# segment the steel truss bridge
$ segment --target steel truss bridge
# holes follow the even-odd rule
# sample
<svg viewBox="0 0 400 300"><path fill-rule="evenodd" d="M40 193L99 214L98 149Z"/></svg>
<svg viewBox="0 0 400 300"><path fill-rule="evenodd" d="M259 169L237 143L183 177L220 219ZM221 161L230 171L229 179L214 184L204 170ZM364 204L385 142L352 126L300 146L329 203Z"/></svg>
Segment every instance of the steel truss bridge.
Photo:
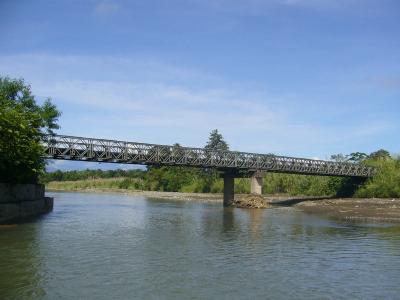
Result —
<svg viewBox="0 0 400 300"><path fill-rule="evenodd" d="M166 166L180 166L204 168L214 168L235 173L235 177L256 172L273 172L312 175L337 176L342 176L364 178L372 177L377 172L374 168L355 163L326 161L282 156L231 151L210 150L206 149L152 144L71 136L59 135L48 135L43 137L43 144L45 148L45 157L51 159L103 162Z"/></svg>

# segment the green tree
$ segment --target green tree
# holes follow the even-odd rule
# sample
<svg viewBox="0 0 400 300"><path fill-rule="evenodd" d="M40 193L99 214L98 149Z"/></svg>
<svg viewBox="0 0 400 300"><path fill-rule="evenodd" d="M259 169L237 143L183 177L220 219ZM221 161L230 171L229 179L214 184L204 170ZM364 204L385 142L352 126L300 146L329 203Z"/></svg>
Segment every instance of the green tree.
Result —
<svg viewBox="0 0 400 300"><path fill-rule="evenodd" d="M378 170L377 174L373 177L368 179L366 183L356 192L356 197L370 197L387 198L389 197L396 198L400 197L400 158L387 158L385 159L381 159L371 160L367 161L367 164L376 167Z"/></svg>
<svg viewBox="0 0 400 300"><path fill-rule="evenodd" d="M217 129L215 129L210 132L209 138L204 148L209 151L216 150L219 151L225 151L229 150L229 146ZM202 180L203 184L203 188L202 192L211 192L219 180L219 172L214 169L203 169L201 173ZM206 155L210 158L212 154L209 152ZM215 154L215 156L218 160L218 154Z"/></svg>
<svg viewBox="0 0 400 300"><path fill-rule="evenodd" d="M381 149L380 150L373 152L369 155L369 158L375 160L386 160L391 158L390 154L387 150Z"/></svg>
<svg viewBox="0 0 400 300"><path fill-rule="evenodd" d="M359 163L363 161L368 158L368 155L366 153L360 152L355 152L350 154L347 160L353 162Z"/></svg>
<svg viewBox="0 0 400 300"><path fill-rule="evenodd" d="M40 141L43 134L52 134L54 130L60 128L57 124L60 113L48 98L42 105L37 104L35 98L32 94L30 86L25 84L23 80L12 79L5 77L0 77L0 182L21 183L32 183L37 182L39 174L43 172L46 163L42 157L43 152L43 148Z"/></svg>
<svg viewBox="0 0 400 300"><path fill-rule="evenodd" d="M224 140L222 134L219 133L217 129L213 129L210 134L209 139L205 147L206 150L222 150L224 151L229 150L229 146Z"/></svg>

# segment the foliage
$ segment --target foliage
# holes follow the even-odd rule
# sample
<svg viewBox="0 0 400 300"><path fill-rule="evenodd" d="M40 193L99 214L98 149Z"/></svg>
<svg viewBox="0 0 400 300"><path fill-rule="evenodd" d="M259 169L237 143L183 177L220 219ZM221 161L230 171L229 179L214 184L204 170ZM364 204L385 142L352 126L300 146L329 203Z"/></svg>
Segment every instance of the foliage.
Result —
<svg viewBox="0 0 400 300"><path fill-rule="evenodd" d="M91 180L95 179L108 178L143 178L146 171L138 169L130 170L124 170L120 169L114 170L109 170L103 171L99 169L95 170L86 169L86 170L79 171L75 170L71 171L64 171L58 170L54 172L48 172L41 175L41 181L45 183L52 181L73 181L91 179Z"/></svg>
<svg viewBox="0 0 400 300"><path fill-rule="evenodd" d="M287 194L295 196L331 196L335 195L339 184L340 183L336 182L337 178L333 177L321 176L312 176L288 174L271 173L267 173L264 178L263 185L263 189L264 193L269 194Z"/></svg>
<svg viewBox="0 0 400 300"><path fill-rule="evenodd" d="M45 187L52 189L72 190L93 189L116 189L139 190L143 190L144 188L143 180L139 178L135 178L123 177L121 178L117 177L115 178L105 178L91 179L68 181L52 181L47 183Z"/></svg>
<svg viewBox="0 0 400 300"><path fill-rule="evenodd" d="M215 129L211 131L208 142L204 148L208 150L225 150L223 151L229 150L229 146L225 141L223 138L222 134L219 133L217 129Z"/></svg>
<svg viewBox="0 0 400 300"><path fill-rule="evenodd" d="M373 152L369 155L369 159L376 160L384 160L391 159L390 153L387 150L381 149L379 151Z"/></svg>
<svg viewBox="0 0 400 300"><path fill-rule="evenodd" d="M41 136L46 133L53 133L53 129L58 129L57 121L60 113L48 98L41 106L37 104L35 98L32 94L30 86L25 84L23 80L18 80L0 77L0 182L21 183L33 183L37 182L38 176L44 169L45 163L42 157L43 149L40 143Z"/></svg>
<svg viewBox="0 0 400 300"><path fill-rule="evenodd" d="M182 186L190 184L192 180L193 173L193 169L181 167L149 167L147 172L144 178L145 186L146 190L159 191L171 191L176 192L181 190Z"/></svg>
<svg viewBox="0 0 400 300"><path fill-rule="evenodd" d="M369 156L365 153L361 152L353 152L355 153L351 153L348 157L347 160L351 162L358 163L359 163L367 159L368 157Z"/></svg>
<svg viewBox="0 0 400 300"><path fill-rule="evenodd" d="M400 197L400 158L389 158L386 156L373 156L377 158L374 160L369 159L366 163L369 165L377 167L379 171L377 175L367 181L355 194L356 197L370 197L387 198L391 198Z"/></svg>
<svg viewBox="0 0 400 300"><path fill-rule="evenodd" d="M390 159L391 157L390 153L387 150L381 149L380 150L373 152L369 155L365 153L361 152L355 152L348 155L340 154L342 153L338 154L331 155L331 160L338 162L346 162L361 163L367 160L381 160Z"/></svg>
<svg viewBox="0 0 400 300"><path fill-rule="evenodd" d="M213 192L222 191L223 187L222 181L220 179L219 173L214 169L202 169L200 173L202 185L202 192ZM215 129L210 132L209 138L204 148L204 149L208 150L227 151L229 150L229 146L217 129ZM210 153L206 155L211 155Z"/></svg>

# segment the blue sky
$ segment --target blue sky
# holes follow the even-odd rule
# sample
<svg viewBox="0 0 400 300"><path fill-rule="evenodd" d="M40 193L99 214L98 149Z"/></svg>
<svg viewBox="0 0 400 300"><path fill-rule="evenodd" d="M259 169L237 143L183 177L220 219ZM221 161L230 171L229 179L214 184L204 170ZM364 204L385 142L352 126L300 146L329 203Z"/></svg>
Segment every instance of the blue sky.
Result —
<svg viewBox="0 0 400 300"><path fill-rule="evenodd" d="M108 138L166 144L179 143L190 146L203 146L211 130L217 127L234 150L327 159L333 153L370 152L383 148L399 154L400 109L400 2L387 0L224 0L146 1L93 0L83 1L17 1L0 0L0 75L25 79L40 100L50 96L63 113L60 122L62 134ZM100 167L96 165L56 162L51 168Z"/></svg>

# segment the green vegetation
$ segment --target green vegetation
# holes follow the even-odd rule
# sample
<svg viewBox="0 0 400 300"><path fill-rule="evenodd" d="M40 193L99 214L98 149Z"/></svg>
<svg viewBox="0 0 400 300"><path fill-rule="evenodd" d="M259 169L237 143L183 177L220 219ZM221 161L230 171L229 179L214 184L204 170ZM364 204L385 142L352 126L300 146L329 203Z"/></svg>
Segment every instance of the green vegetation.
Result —
<svg viewBox="0 0 400 300"><path fill-rule="evenodd" d="M115 189L138 190L143 190L143 183L140 178L120 177L114 178L106 178L90 179L71 181L53 181L48 183L47 186L49 188L59 190L72 190L95 189Z"/></svg>
<svg viewBox="0 0 400 300"><path fill-rule="evenodd" d="M41 136L46 133L52 133L52 130L60 128L56 123L60 113L48 98L41 106L37 104L34 96L32 95L30 86L26 85L22 80L16 80L0 77L0 182L17 183L33 183L37 182L39 176L44 170L45 163L42 157L43 149L40 143Z"/></svg>
<svg viewBox="0 0 400 300"><path fill-rule="evenodd" d="M88 170L78 171L75 170L71 171L62 171L58 170L54 172L41 174L41 181L46 183L52 181L70 181L87 180L109 178L119 178L123 177L130 178L141 178L145 175L145 171L139 169L124 171L126 170L109 170L105 171L99 170L92 170L86 169Z"/></svg>
<svg viewBox="0 0 400 300"><path fill-rule="evenodd" d="M126 171L122 170L106 171L97 170L69 171L64 172L60 171L45 174L42 178L49 188L58 189L74 190L81 189L123 189L138 190L161 191L184 192L200 193L204 192L219 193L223 193L223 181L215 170L207 174L203 170L190 168L178 167L149 167L147 171L141 170L134 170ZM332 177L269 173L265 175L263 189L264 193L271 194L303 195L316 196L332 196L336 194L347 196L354 190L345 184L349 179ZM250 193L250 178L237 178L235 181L235 193Z"/></svg>
<svg viewBox="0 0 400 300"><path fill-rule="evenodd" d="M224 140L222 134L219 133L217 129L211 131L208 142L204 148L207 150L216 150L225 151L229 150L229 146Z"/></svg>
<svg viewBox="0 0 400 300"><path fill-rule="evenodd" d="M377 167L379 171L377 175L367 181L361 188L356 191L355 196L358 197L365 197L369 198L373 197L390 198L400 198L400 157L392 158L386 155L386 156L372 160L366 161L369 165Z"/></svg>

